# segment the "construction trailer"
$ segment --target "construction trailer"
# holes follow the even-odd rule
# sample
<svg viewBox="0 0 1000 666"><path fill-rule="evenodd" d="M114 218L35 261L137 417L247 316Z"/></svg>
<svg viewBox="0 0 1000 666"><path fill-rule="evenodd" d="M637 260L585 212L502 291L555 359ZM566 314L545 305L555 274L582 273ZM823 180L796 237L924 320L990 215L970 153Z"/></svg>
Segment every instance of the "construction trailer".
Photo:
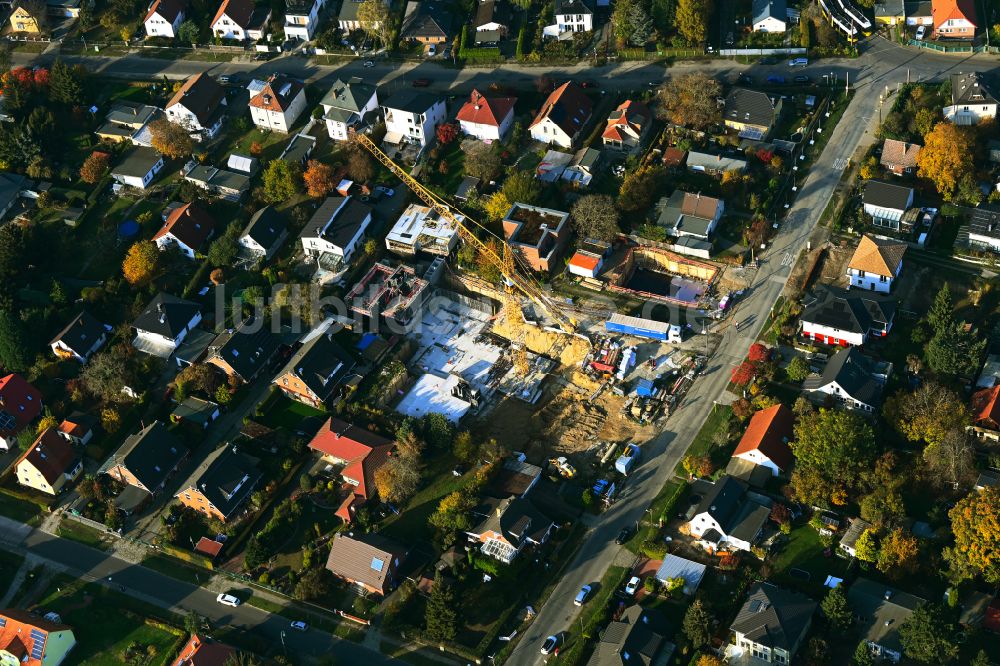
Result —
<svg viewBox="0 0 1000 666"><path fill-rule="evenodd" d="M681 343L682 331L680 326L658 321L615 313L605 322L605 327L608 332L629 335L672 343Z"/></svg>
<svg viewBox="0 0 1000 666"><path fill-rule="evenodd" d="M617 460L615 464L615 469L623 475L627 476L638 461L640 457L640 450L638 446L630 443L626 445L625 449L621 455Z"/></svg>

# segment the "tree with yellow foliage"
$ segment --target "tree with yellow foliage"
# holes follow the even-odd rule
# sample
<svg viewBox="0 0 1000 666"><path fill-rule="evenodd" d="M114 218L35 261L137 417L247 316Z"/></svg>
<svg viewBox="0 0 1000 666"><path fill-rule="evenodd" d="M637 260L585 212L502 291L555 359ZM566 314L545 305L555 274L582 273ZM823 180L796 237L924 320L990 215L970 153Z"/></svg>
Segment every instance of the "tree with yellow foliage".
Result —
<svg viewBox="0 0 1000 666"><path fill-rule="evenodd" d="M1000 583L1000 487L988 487L981 491L973 492L957 503L949 513L955 542L946 555L951 564L953 572L964 574L961 578L980 574L987 583L994 584Z"/></svg>
<svg viewBox="0 0 1000 666"><path fill-rule="evenodd" d="M972 176L974 168L974 132L968 128L961 127L950 122L940 122L924 137L925 145L917 155L918 176L932 181L941 196L947 201L951 201L955 195L962 180Z"/></svg>
<svg viewBox="0 0 1000 666"><path fill-rule="evenodd" d="M911 572L917 568L917 558L919 553L917 539L898 526L890 532L881 541L876 561L876 566L879 571L894 579Z"/></svg>
<svg viewBox="0 0 1000 666"><path fill-rule="evenodd" d="M147 284L155 275L159 266L160 252L154 241L144 240L136 243L131 246L123 263L123 273L126 280L133 285Z"/></svg>

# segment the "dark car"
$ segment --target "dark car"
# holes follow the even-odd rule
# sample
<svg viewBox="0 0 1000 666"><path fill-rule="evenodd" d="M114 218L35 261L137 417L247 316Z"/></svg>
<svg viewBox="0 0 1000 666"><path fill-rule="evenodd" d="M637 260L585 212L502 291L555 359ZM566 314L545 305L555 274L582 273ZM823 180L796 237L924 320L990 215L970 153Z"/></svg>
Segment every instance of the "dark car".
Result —
<svg viewBox="0 0 1000 666"><path fill-rule="evenodd" d="M781 76L776 75L772 75L767 77L767 82L771 84L785 84L785 78Z"/></svg>
<svg viewBox="0 0 1000 666"><path fill-rule="evenodd" d="M620 532L615 541L616 545L621 545L627 542L631 538L632 534L632 527L624 527Z"/></svg>
<svg viewBox="0 0 1000 666"><path fill-rule="evenodd" d="M419 78L412 81L412 87L428 87L431 83L429 79L423 78Z"/></svg>
<svg viewBox="0 0 1000 666"><path fill-rule="evenodd" d="M738 83L746 85L753 85L753 78L745 73L741 73L738 77Z"/></svg>
<svg viewBox="0 0 1000 666"><path fill-rule="evenodd" d="M802 84L810 82L810 77L805 75L799 75L794 77L794 82Z"/></svg>
<svg viewBox="0 0 1000 666"><path fill-rule="evenodd" d="M551 635L545 639L540 650L541 654L546 655L552 654L561 642L561 635Z"/></svg>

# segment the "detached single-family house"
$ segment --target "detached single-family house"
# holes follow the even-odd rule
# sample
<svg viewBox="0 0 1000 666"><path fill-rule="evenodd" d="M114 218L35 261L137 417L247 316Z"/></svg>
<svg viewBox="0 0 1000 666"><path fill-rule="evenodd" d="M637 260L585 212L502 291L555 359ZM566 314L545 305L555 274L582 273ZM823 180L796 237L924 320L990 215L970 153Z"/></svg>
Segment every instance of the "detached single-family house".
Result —
<svg viewBox="0 0 1000 666"><path fill-rule="evenodd" d="M423 44L428 53L432 47L436 52L438 47L451 41L453 21L450 6L436 0L409 0L406 5L399 36L401 40Z"/></svg>
<svg viewBox="0 0 1000 666"><path fill-rule="evenodd" d="M192 634L178 655L175 661L171 662L171 666L225 666L230 658L237 653L236 648L222 643L217 643L198 634Z"/></svg>
<svg viewBox="0 0 1000 666"><path fill-rule="evenodd" d="M656 207L658 211L656 224L664 229L668 235L678 238L691 237L701 240L708 240L712 235L726 207L723 200L698 193L694 194L678 189L668 198L661 198Z"/></svg>
<svg viewBox="0 0 1000 666"><path fill-rule="evenodd" d="M553 521L543 514L530 499L522 497L510 497L502 499L487 497L472 512L480 520L467 534L472 543L479 544L482 552L509 565L526 547L544 544L556 527Z"/></svg>
<svg viewBox="0 0 1000 666"><path fill-rule="evenodd" d="M691 513L688 528L692 537L704 548L711 551L734 550L749 551L757 542L770 515L771 507L765 504L766 498L748 493L748 484L729 475L725 475L714 482L698 479L691 487L701 500Z"/></svg>
<svg viewBox="0 0 1000 666"><path fill-rule="evenodd" d="M68 654L76 644L75 636L71 627L23 610L9 608L0 611L0 664L7 666L59 666L65 662Z"/></svg>
<svg viewBox="0 0 1000 666"><path fill-rule="evenodd" d="M782 103L780 96L772 96L760 91L737 87L731 90L725 98L723 112L723 121L726 127L738 131L740 137L755 140L763 140L767 138L781 113Z"/></svg>
<svg viewBox="0 0 1000 666"><path fill-rule="evenodd" d="M974 39L977 27L976 7L974 0L931 0L931 10L934 27L933 36L937 38L951 38L967 40Z"/></svg>
<svg viewBox="0 0 1000 666"><path fill-rule="evenodd" d="M747 169L747 161L741 157L713 154L696 151L688 151L686 165L689 171L701 172L720 177L728 172L734 172L741 173Z"/></svg>
<svg viewBox="0 0 1000 666"><path fill-rule="evenodd" d="M487 46L495 46L508 35L510 24L510 9L506 0L479 0L472 25L475 31L474 40L474 45L478 47Z"/></svg>
<svg viewBox="0 0 1000 666"><path fill-rule="evenodd" d="M970 407L972 422L970 429L978 438L995 442L1000 441L1000 398L1000 385L979 390L971 394Z"/></svg>
<svg viewBox="0 0 1000 666"><path fill-rule="evenodd" d="M249 104L252 118L255 125L263 129L287 133L305 108L306 103L305 88L301 82L281 74L276 74L271 76L258 93L251 97Z"/></svg>
<svg viewBox="0 0 1000 666"><path fill-rule="evenodd" d="M82 363L86 363L90 356L101 348L106 343L109 329L86 311L82 311L71 319L67 326L50 341L50 347L53 353L60 358L72 358Z"/></svg>
<svg viewBox="0 0 1000 666"><path fill-rule="evenodd" d="M94 427L96 419L80 412L74 412L69 416L62 420L57 429L58 434L65 439L75 445L80 446L86 446L93 439Z"/></svg>
<svg viewBox="0 0 1000 666"><path fill-rule="evenodd" d="M122 162L112 169L111 175L114 180L122 186L145 190L153 181L155 177L164 166L164 161L162 156L152 148L137 146L129 151Z"/></svg>
<svg viewBox="0 0 1000 666"><path fill-rule="evenodd" d="M808 377L803 384L803 390L813 399L823 399L827 396L850 409L856 409L872 414L881 402L884 386L892 367L891 363L878 363L863 354L855 347L848 347L837 351L828 361L821 374Z"/></svg>
<svg viewBox="0 0 1000 666"><path fill-rule="evenodd" d="M436 127L446 121L446 108L444 100L430 93L405 88L393 95L382 104L383 116L387 130L384 141L389 144L414 143L423 147L435 139Z"/></svg>
<svg viewBox="0 0 1000 666"><path fill-rule="evenodd" d="M325 567L338 578L369 593L385 596L402 581L397 571L408 553L405 547L377 534L354 534L341 532L335 535L330 543L330 552Z"/></svg>
<svg viewBox="0 0 1000 666"><path fill-rule="evenodd" d="M633 152L641 148L652 126L653 116L651 111L644 103L632 100L627 100L616 108L608 118L605 129L602 134L602 142L605 148L620 151Z"/></svg>
<svg viewBox="0 0 1000 666"><path fill-rule="evenodd" d="M171 248L177 248L183 256L193 260L196 256L204 251L206 243L213 233L215 223L212 217L203 209L194 203L188 203L172 209L166 216L164 224L153 236L153 240L161 251Z"/></svg>
<svg viewBox="0 0 1000 666"><path fill-rule="evenodd" d="M427 206L414 203L408 205L386 236L385 242L386 248L395 253L406 256L413 256L422 253L447 257L456 248L459 238L458 226L452 221L443 217L435 210ZM455 218L460 222L465 218L458 213Z"/></svg>
<svg viewBox="0 0 1000 666"><path fill-rule="evenodd" d="M905 0L882 0L874 4L874 14L876 22L885 25L896 25L905 23L906 15Z"/></svg>
<svg viewBox="0 0 1000 666"><path fill-rule="evenodd" d="M322 0L287 0L285 10L284 33L286 40L310 41L313 37L319 24L319 13L323 5Z"/></svg>
<svg viewBox="0 0 1000 666"><path fill-rule="evenodd" d="M570 215L565 212L514 202L502 221L504 238L511 247L521 253L532 269L541 272L551 272L556 268L570 234L568 220Z"/></svg>
<svg viewBox="0 0 1000 666"><path fill-rule="evenodd" d="M874 297L869 293L825 288L820 290L816 299L807 303L800 318L803 337L822 343L841 346L862 346L871 337L885 337L891 329L896 309L895 299Z"/></svg>
<svg viewBox="0 0 1000 666"><path fill-rule="evenodd" d="M804 595L780 588L770 583L764 582L753 585L730 628L735 635L735 644L745 656L752 657L758 662L783 665L790 664L804 641L818 604Z"/></svg>
<svg viewBox="0 0 1000 666"><path fill-rule="evenodd" d="M943 109L944 118L958 125L975 125L984 120L992 119L997 116L998 101L987 84L983 75L978 72L951 74L951 104Z"/></svg>
<svg viewBox="0 0 1000 666"><path fill-rule="evenodd" d="M561 179L574 185L579 188L587 188L602 165L602 151L592 148L586 147L578 150L571 161L562 172Z"/></svg>
<svg viewBox="0 0 1000 666"><path fill-rule="evenodd" d="M671 635L670 627L664 615L659 610L642 608L638 603L628 607L599 634L597 644L586 666L650 666L669 663L676 649L675 645L666 638Z"/></svg>
<svg viewBox="0 0 1000 666"><path fill-rule="evenodd" d="M898 176L915 174L917 167L917 158L922 147L921 145L893 139L885 139L880 162L883 167Z"/></svg>
<svg viewBox="0 0 1000 666"><path fill-rule="evenodd" d="M251 177L249 173L237 171L227 168L221 168L209 165L196 164L192 161L183 173L185 181L192 183L206 192L219 198L236 203L240 202L250 190Z"/></svg>
<svg viewBox="0 0 1000 666"><path fill-rule="evenodd" d="M574 33L589 32L594 29L594 9L590 0L555 0L554 12L555 22L554 26L546 26L544 35L548 37L554 37L561 40L571 38Z"/></svg>
<svg viewBox="0 0 1000 666"><path fill-rule="evenodd" d="M865 578L858 578L847 591L847 598L855 620L854 628L871 649L873 656L896 663L902 658L903 648L899 636L899 629L926 600Z"/></svg>
<svg viewBox="0 0 1000 666"><path fill-rule="evenodd" d="M150 147L151 137L148 128L149 123L158 118L161 113L160 109L151 105L128 102L118 102L112 106L105 117L105 123L94 132L103 141L118 143L130 141L135 145Z"/></svg>
<svg viewBox="0 0 1000 666"><path fill-rule="evenodd" d="M284 216L276 211L272 206L268 205L255 212L239 237L238 242L252 261L262 260L267 261L281 248L288 236L287 224Z"/></svg>
<svg viewBox="0 0 1000 666"><path fill-rule="evenodd" d="M857 557L856 545L859 539L865 531L873 527L870 523L858 517L853 519L841 539L838 548L847 554L851 557Z"/></svg>
<svg viewBox="0 0 1000 666"><path fill-rule="evenodd" d="M969 244L975 247L1000 252L1000 204L981 203L977 208L966 208L962 211L966 214L968 220L969 238Z"/></svg>
<svg viewBox="0 0 1000 666"><path fill-rule="evenodd" d="M890 293L893 282L900 274L907 245L901 242L876 238L866 234L862 238L849 263L847 275L849 282L849 286L882 293Z"/></svg>
<svg viewBox="0 0 1000 666"><path fill-rule="evenodd" d="M548 144L553 144L565 148L571 148L580 137L581 132L586 126L593 112L593 106L591 101L580 87L572 81L568 81L554 90L548 97L529 127L529 133L532 139Z"/></svg>
<svg viewBox="0 0 1000 666"><path fill-rule="evenodd" d="M340 8L338 16L338 26L344 33L348 33L362 29L362 25L358 17L358 12L363 0L344 0ZM376 29L379 27L377 21L371 28Z"/></svg>
<svg viewBox="0 0 1000 666"><path fill-rule="evenodd" d="M146 308L133 322L132 326L137 332L132 344L139 351L163 358L168 358L184 341L187 336L202 320L201 308L198 304L161 292L150 303Z"/></svg>
<svg viewBox="0 0 1000 666"><path fill-rule="evenodd" d="M198 140L215 138L222 125L227 103L225 89L208 74L199 73L186 80L165 107L168 120L185 128Z"/></svg>
<svg viewBox="0 0 1000 666"><path fill-rule="evenodd" d="M270 319L263 315L249 317L235 328L224 330L208 346L205 362L216 367L226 374L230 381L241 384L252 382L261 371L270 367L272 361L281 344L279 336L272 332Z"/></svg>
<svg viewBox="0 0 1000 666"><path fill-rule="evenodd" d="M914 197L914 192L913 188L875 180L870 180L865 182L863 199L864 211L873 218L873 225L899 231L901 226L901 220L908 209L913 205Z"/></svg>
<svg viewBox="0 0 1000 666"><path fill-rule="evenodd" d="M253 0L223 0L210 24L214 36L218 38L242 41L247 40L260 40L266 37L268 24L271 14L270 5L266 4L256 5Z"/></svg>
<svg viewBox="0 0 1000 666"><path fill-rule="evenodd" d="M787 28L788 14L786 0L755 0L752 4L753 32L761 32L784 33Z"/></svg>
<svg viewBox="0 0 1000 666"><path fill-rule="evenodd" d="M188 454L188 450L161 421L154 421L139 432L129 436L118 450L112 454L100 469L100 473L106 474L127 486L115 500L115 506L129 514L163 489L167 481Z"/></svg>
<svg viewBox="0 0 1000 666"><path fill-rule="evenodd" d="M905 1L905 24L908 26L917 26L921 25L928 26L933 26L932 9L932 4L931 0Z"/></svg>
<svg viewBox="0 0 1000 666"><path fill-rule="evenodd" d="M146 14L143 21L147 37L161 37L173 39L178 36L178 30L185 17L186 3L182 0L154 0Z"/></svg>
<svg viewBox="0 0 1000 666"><path fill-rule="evenodd" d="M19 484L49 495L57 495L68 482L75 480L81 473L83 469L82 459L76 453L71 442L60 436L54 428L46 428L22 455L15 464L15 478Z"/></svg>
<svg viewBox="0 0 1000 666"><path fill-rule="evenodd" d="M329 197L321 204L300 234L300 240L306 256L314 258L320 270L334 273L338 272L348 265L356 250L360 247L366 231L372 220L372 207L351 196L344 197Z"/></svg>
<svg viewBox="0 0 1000 666"><path fill-rule="evenodd" d="M510 97L486 97L474 88L469 99L458 112L457 118L462 133L476 138L482 141L489 142L503 140L513 123L516 98Z"/></svg>
<svg viewBox="0 0 1000 666"><path fill-rule="evenodd" d="M36 419L42 413L42 395L34 386L29 383L19 374L13 373L0 378L0 449L5 451L16 445L17 437L23 429Z"/></svg>
<svg viewBox="0 0 1000 666"><path fill-rule="evenodd" d="M318 408L330 406L340 398L336 393L355 365L355 360L326 333L318 333L302 345L293 355L272 381L287 397L307 405Z"/></svg>
<svg viewBox="0 0 1000 666"><path fill-rule="evenodd" d="M329 418L309 443L309 448L320 453L323 460L333 465L342 466L340 476L348 484L354 487L347 495L335 513L346 522L352 522L357 509L378 495L374 480L376 472L388 462L395 444L390 440L336 418Z"/></svg>
<svg viewBox="0 0 1000 666"><path fill-rule="evenodd" d="M794 415L788 407L780 403L756 412L751 419L732 457L745 460L754 465L766 467L772 477L788 473L794 459L789 443L794 435Z"/></svg>
<svg viewBox="0 0 1000 666"><path fill-rule="evenodd" d="M182 505L225 523L235 517L239 509L254 490L262 475L257 466L257 460L237 450L234 446L226 445L209 454L192 476L190 482L175 497Z"/></svg>
<svg viewBox="0 0 1000 666"><path fill-rule="evenodd" d="M361 78L353 77L345 81L338 79L320 102L324 112L324 118L329 136L334 141L348 141L354 133L369 125L378 112L378 102L376 86L364 83ZM344 5L355 4L350 0L346 0Z"/></svg>

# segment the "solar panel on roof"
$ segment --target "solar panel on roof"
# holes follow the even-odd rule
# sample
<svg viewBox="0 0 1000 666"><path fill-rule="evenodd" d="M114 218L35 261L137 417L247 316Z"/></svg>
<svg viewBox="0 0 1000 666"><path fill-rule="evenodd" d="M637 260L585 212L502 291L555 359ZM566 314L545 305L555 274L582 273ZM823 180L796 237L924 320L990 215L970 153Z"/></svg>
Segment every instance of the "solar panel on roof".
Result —
<svg viewBox="0 0 1000 666"><path fill-rule="evenodd" d="M0 617L0 628L2 628L6 626L7 619L4 617Z"/></svg>
<svg viewBox="0 0 1000 666"><path fill-rule="evenodd" d="M761 140L765 133L758 128L747 127L739 132L739 137L752 140Z"/></svg>
<svg viewBox="0 0 1000 666"><path fill-rule="evenodd" d="M31 658L39 660L42 658L43 650L46 637L45 633L37 629L32 629L29 636L34 640L31 652Z"/></svg>

